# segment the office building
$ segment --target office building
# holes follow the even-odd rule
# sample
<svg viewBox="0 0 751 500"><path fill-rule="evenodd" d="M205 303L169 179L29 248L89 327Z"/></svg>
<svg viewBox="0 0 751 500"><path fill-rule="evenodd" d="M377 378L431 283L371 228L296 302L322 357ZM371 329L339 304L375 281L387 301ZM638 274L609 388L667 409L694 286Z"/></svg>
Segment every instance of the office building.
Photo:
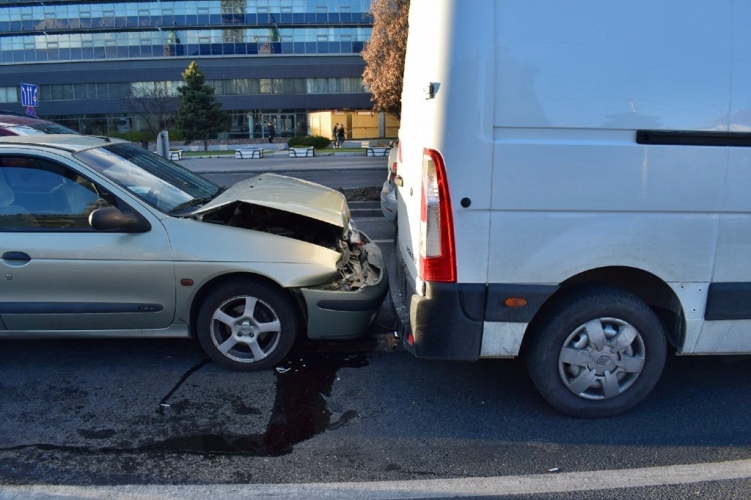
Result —
<svg viewBox="0 0 751 500"><path fill-rule="evenodd" d="M0 109L24 112L19 84L26 83L37 85L38 101L37 114L85 133L98 134L129 131L142 125L127 104L128 97L155 89L172 92L182 83L181 73L195 60L224 109L232 113L231 138L262 137L268 133L263 124L273 123L279 137L307 132L307 113L320 110L370 110L370 95L363 89L361 76L365 66L360 53L372 30L372 20L367 16L370 0L289 0L129 1L47 1L0 0Z"/></svg>

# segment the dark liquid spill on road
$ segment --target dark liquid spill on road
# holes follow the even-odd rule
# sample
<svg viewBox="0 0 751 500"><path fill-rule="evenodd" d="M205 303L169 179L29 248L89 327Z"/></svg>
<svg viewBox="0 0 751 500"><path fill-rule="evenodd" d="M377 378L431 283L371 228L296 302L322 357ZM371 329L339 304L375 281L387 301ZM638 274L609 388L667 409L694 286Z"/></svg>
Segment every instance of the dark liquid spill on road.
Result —
<svg viewBox="0 0 751 500"><path fill-rule="evenodd" d="M209 433L171 438L138 446L75 446L41 443L14 446L0 449L0 451L13 451L33 448L39 450L86 454L113 453L163 453L211 455L236 455L273 457L290 453L294 445L307 440L329 429L335 429L345 425L358 415L356 410L346 410L330 398L332 387L340 368L360 368L368 365L367 355L363 352L319 352L307 346L292 354L279 366L275 368L276 380L276 395L271 417L265 433L246 435L214 434ZM161 401L158 413L163 414L164 406L171 396L197 371L208 364L210 360L203 360L187 370L170 392ZM106 436L97 434L89 437L102 438ZM246 410L241 409L240 414L248 414ZM334 413L339 417L331 420ZM111 437L109 431L106 437Z"/></svg>
<svg viewBox="0 0 751 500"><path fill-rule="evenodd" d="M156 412L163 415L165 406L167 402L171 397L187 380L194 373L211 362L211 359L206 358L185 372L178 381L175 385L169 392L160 402L160 406Z"/></svg>
<svg viewBox="0 0 751 500"><path fill-rule="evenodd" d="M239 454L257 456L279 456L291 452L294 445L307 440L331 428L335 428L345 424L357 415L355 410L345 411L332 423L332 411L323 395L329 397L339 369L347 367L360 368L369 364L365 353L309 353L293 355L276 369L276 396L272 413L267 429L263 434L245 435L225 435L207 434L172 438L140 447L140 451L181 452L207 454Z"/></svg>

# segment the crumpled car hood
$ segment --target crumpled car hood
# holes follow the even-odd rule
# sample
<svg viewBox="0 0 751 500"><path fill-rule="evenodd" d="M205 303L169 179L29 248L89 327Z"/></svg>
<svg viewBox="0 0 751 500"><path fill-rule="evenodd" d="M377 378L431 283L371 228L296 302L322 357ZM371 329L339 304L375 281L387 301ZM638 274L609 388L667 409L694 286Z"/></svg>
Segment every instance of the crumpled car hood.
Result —
<svg viewBox="0 0 751 500"><path fill-rule="evenodd" d="M194 212L194 215L209 212L228 204L238 201L280 210L322 221L345 229L350 219L350 213L344 195L337 191L318 184L303 180L271 173L267 173L238 182L213 200Z"/></svg>

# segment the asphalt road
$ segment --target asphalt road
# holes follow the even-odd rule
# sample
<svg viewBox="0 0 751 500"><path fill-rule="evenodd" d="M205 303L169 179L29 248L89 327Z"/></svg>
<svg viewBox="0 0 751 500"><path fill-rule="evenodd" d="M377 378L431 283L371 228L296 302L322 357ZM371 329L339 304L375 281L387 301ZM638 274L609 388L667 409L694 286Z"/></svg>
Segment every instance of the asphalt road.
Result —
<svg viewBox="0 0 751 500"><path fill-rule="evenodd" d="M405 480L541 474L557 467L561 473L608 470L751 459L748 386L749 361L727 364L716 358L672 358L660 385L645 403L622 417L592 421L566 418L552 411L534 390L520 361L490 361L474 363L427 362L414 359L403 351L368 353L357 352L315 353L316 346L306 345L281 365L287 372L231 373L209 363L195 342L174 340L98 341L4 341L0 356L0 388L3 398L0 426L0 483L86 485L139 484L257 484ZM603 497L590 492L586 498L651 498L656 489L669 499L674 491L699 491L707 498L745 498L749 481L733 481L610 491Z"/></svg>
<svg viewBox="0 0 751 500"><path fill-rule="evenodd" d="M557 414L536 394L521 359L460 363L419 361L390 343L391 316L380 314L371 336L362 341L339 344L304 342L275 370L253 373L231 373L209 362L196 342L183 340L2 340L0 352L0 498L235 498L239 497L316 498L327 495L333 498L429 498L465 496L476 498L747 498L751 479L751 455L750 360L712 357L670 358L662 380L649 400L625 415L604 420L579 420ZM358 225L388 249L394 230L372 210L376 205L354 205ZM354 481L379 481L343 492L339 489ZM89 489L93 485L131 485L112 490ZM253 485L294 485L257 490ZM682 475L682 464L700 464ZM63 485L24 489L18 485ZM296 485L323 482L318 488ZM455 483L437 482L433 479L454 479Z"/></svg>
<svg viewBox="0 0 751 500"><path fill-rule="evenodd" d="M198 158L186 158L180 162L184 167L199 173L221 185L231 185L246 178L267 172L293 176L335 188L346 188L375 187L383 185L386 175L386 158L378 157L335 155L306 158L292 158L278 154L264 159L236 159L232 157Z"/></svg>
<svg viewBox="0 0 751 500"><path fill-rule="evenodd" d="M283 175L292 176L336 188L346 188L376 187L382 185L386 177L385 167L368 169L355 170L344 173L338 170L309 170L305 171L285 170L274 170L271 172ZM218 184L228 186L245 179L260 174L251 172L230 172L226 173L203 173L202 175Z"/></svg>
<svg viewBox="0 0 751 500"><path fill-rule="evenodd" d="M364 169L382 168L385 177L387 158L383 157L367 157L362 155L346 154L334 154L305 158L292 158L280 153L260 159L238 159L231 156L199 157L185 157L180 164L194 171L202 173L237 172L259 172L283 170L297 171L318 170L344 170L348 172L353 170Z"/></svg>

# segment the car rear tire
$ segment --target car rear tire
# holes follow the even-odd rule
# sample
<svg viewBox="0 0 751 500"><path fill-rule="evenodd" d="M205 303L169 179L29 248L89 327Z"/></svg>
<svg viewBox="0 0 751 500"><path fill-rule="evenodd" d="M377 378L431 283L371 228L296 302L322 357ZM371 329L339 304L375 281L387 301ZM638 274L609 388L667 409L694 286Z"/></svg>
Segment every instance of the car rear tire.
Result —
<svg viewBox="0 0 751 500"><path fill-rule="evenodd" d="M533 382L543 397L554 407L566 414L583 418L593 418L613 416L626 411L645 399L657 383L664 367L667 349L664 327L653 311L637 297L622 290L605 287L590 287L575 292L545 314L539 323L539 329L534 332L527 350L527 367Z"/></svg>
<svg viewBox="0 0 751 500"><path fill-rule="evenodd" d="M292 300L283 290L269 283L256 279L231 280L219 286L208 295L201 306L197 319L197 336L204 350L217 364L233 370L250 371L266 369L280 362L292 347L298 329L296 309Z"/></svg>

